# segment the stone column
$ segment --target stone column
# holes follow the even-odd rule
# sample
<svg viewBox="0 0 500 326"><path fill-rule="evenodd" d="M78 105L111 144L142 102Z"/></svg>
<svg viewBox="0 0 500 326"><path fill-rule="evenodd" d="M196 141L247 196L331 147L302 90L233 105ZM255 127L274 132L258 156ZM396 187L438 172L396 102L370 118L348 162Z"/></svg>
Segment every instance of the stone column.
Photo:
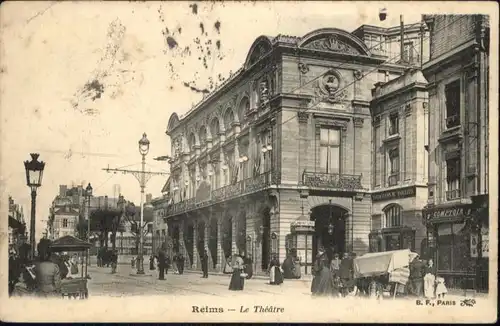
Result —
<svg viewBox="0 0 500 326"><path fill-rule="evenodd" d="M210 270L213 269L213 265L212 261L211 252L209 249L209 241L210 231L209 233L210 227L210 214L209 217L204 219L205 220L204 231L204 250L208 251L207 252L208 258L208 266Z"/></svg>
<svg viewBox="0 0 500 326"><path fill-rule="evenodd" d="M225 260L224 253L222 247L222 217L218 215L217 222L217 265L216 267L218 271L223 271Z"/></svg>
<svg viewBox="0 0 500 326"><path fill-rule="evenodd" d="M192 269L195 270L197 269L198 265L199 257L197 245L198 239L197 240L198 232L198 228L197 221L196 219L194 225L193 240L192 238L193 244L193 256Z"/></svg>
<svg viewBox="0 0 500 326"><path fill-rule="evenodd" d="M236 226L237 222L237 216L233 216L232 219L231 227L232 233L232 244L231 249L232 247L231 254L238 253L236 241L237 239L237 230Z"/></svg>

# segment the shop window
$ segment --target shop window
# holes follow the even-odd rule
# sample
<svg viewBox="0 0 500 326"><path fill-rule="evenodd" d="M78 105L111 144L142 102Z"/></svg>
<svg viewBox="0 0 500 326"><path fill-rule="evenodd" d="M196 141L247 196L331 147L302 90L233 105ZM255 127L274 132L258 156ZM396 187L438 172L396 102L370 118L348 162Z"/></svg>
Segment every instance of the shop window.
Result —
<svg viewBox="0 0 500 326"><path fill-rule="evenodd" d="M438 230L437 246L438 252L438 270L443 271L457 271L462 272L466 271L471 272L470 269L474 267L474 260L471 256L470 237L470 229L466 223L456 223L454 224L447 223L439 225Z"/></svg>
<svg viewBox="0 0 500 326"><path fill-rule="evenodd" d="M396 204L392 204L388 206L383 210L385 217L385 226L386 228L397 227L401 226L402 214L402 207Z"/></svg>
<svg viewBox="0 0 500 326"><path fill-rule="evenodd" d="M340 147L341 143L340 136L340 130L331 128L320 128L320 138L319 159L320 167L321 171L327 173L331 174L336 173L340 173Z"/></svg>
<svg viewBox="0 0 500 326"><path fill-rule="evenodd" d="M446 173L447 183L446 198L448 201L458 199L461 197L461 193L460 188L461 188L460 181L460 176L461 164L460 157L455 157L457 158L450 159L446 161Z"/></svg>
<svg viewBox="0 0 500 326"><path fill-rule="evenodd" d="M399 234L392 234L384 237L385 238L386 250L386 251L390 251L397 250L401 249L401 239Z"/></svg>
<svg viewBox="0 0 500 326"><path fill-rule="evenodd" d="M453 239L453 235L452 228L451 224L446 223L439 225L438 229L437 246L438 260L437 264L438 270L445 271L450 271L452 268L452 259Z"/></svg>
<svg viewBox="0 0 500 326"><path fill-rule="evenodd" d="M234 121L234 114L232 109L230 108L228 108L224 117L224 124L226 135L228 136L232 135L233 130L232 125Z"/></svg>
<svg viewBox="0 0 500 326"><path fill-rule="evenodd" d="M460 80L457 80L445 86L446 111L446 128L452 128L460 125L460 114L461 110L460 103Z"/></svg>
<svg viewBox="0 0 500 326"><path fill-rule="evenodd" d="M68 219L63 219L63 223L62 223L64 228L67 228L68 226Z"/></svg>
<svg viewBox="0 0 500 326"><path fill-rule="evenodd" d="M389 136L394 135L399 133L399 117L397 113L395 114L390 115L389 122Z"/></svg>

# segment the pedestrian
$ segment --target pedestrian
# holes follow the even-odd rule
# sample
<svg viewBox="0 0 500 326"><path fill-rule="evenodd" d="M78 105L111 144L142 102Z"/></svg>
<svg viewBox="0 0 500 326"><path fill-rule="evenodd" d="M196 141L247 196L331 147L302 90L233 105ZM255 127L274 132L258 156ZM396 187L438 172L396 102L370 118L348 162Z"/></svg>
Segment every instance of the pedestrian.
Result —
<svg viewBox="0 0 500 326"><path fill-rule="evenodd" d="M165 270L166 260L166 255L165 246L163 243L158 253L158 260L159 276L159 280L165 280L164 274Z"/></svg>
<svg viewBox="0 0 500 326"><path fill-rule="evenodd" d="M329 263L327 255L322 251L317 258L314 264L313 269L314 276L312 284L311 289L313 296L331 296L333 293L333 282L332 277L330 272Z"/></svg>
<svg viewBox="0 0 500 326"><path fill-rule="evenodd" d="M178 260L177 260L179 275L182 275L184 270L185 259L182 253L179 253L178 256Z"/></svg>
<svg viewBox="0 0 500 326"><path fill-rule="evenodd" d="M206 249L205 249L201 257L201 265L203 274L202 278L208 278L208 254Z"/></svg>
<svg viewBox="0 0 500 326"><path fill-rule="evenodd" d="M339 272L339 276L342 283L342 287L341 292L343 297L347 296L347 295L350 291L350 289L354 286L353 281L353 260L349 255L348 253L344 253L344 256L340 263Z"/></svg>
<svg viewBox="0 0 500 326"><path fill-rule="evenodd" d="M236 291L242 291L244 288L244 283L246 275L247 274L243 274L244 267L244 263L242 258L238 255L234 254L232 261L233 263L232 270L233 270L232 275L229 286L229 290Z"/></svg>
<svg viewBox="0 0 500 326"><path fill-rule="evenodd" d="M442 277L437 277L436 280L436 294L439 299L443 299L444 298L446 293L447 293L447 289L445 285L445 279Z"/></svg>
<svg viewBox="0 0 500 326"><path fill-rule="evenodd" d="M432 259L430 259L427 264L426 269L425 267L424 286L424 294L425 298L430 299L434 298L435 286L435 272L433 263Z"/></svg>
<svg viewBox="0 0 500 326"><path fill-rule="evenodd" d="M409 266L410 270L409 283L409 292L417 297L421 297L423 292L424 274L425 263L418 256L411 261Z"/></svg>
<svg viewBox="0 0 500 326"><path fill-rule="evenodd" d="M111 273L114 274L116 273L118 257L117 251L115 249L111 254Z"/></svg>
<svg viewBox="0 0 500 326"><path fill-rule="evenodd" d="M155 256L151 255L149 261L149 269L151 270L155 270L154 261L154 257Z"/></svg>
<svg viewBox="0 0 500 326"><path fill-rule="evenodd" d="M173 274L179 274L178 267L178 255L179 254L175 253L172 258L172 270Z"/></svg>
<svg viewBox="0 0 500 326"><path fill-rule="evenodd" d="M35 265L34 271L35 275L35 289L38 296L45 297L52 297L60 295L61 287L61 279L58 265L51 261L50 240L45 239L41 239L37 247L39 260Z"/></svg>
<svg viewBox="0 0 500 326"><path fill-rule="evenodd" d="M168 271L171 266L171 262L170 258L166 252L165 257L165 274L168 274Z"/></svg>
<svg viewBox="0 0 500 326"><path fill-rule="evenodd" d="M273 255L273 257L270 263L269 274L270 276L269 281L271 285L279 285L283 283L283 275L281 271L280 264L277 255Z"/></svg>
<svg viewBox="0 0 500 326"><path fill-rule="evenodd" d="M253 262L252 258L247 256L244 253L242 258L244 262L245 268L244 272L247 274L246 279L251 279L253 275Z"/></svg>

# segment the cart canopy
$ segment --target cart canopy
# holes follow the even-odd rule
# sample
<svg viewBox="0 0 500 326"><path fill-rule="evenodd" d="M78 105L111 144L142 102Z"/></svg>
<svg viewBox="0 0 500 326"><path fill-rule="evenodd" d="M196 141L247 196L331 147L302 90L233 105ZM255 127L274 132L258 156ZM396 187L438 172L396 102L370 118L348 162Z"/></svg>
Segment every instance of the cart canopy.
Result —
<svg viewBox="0 0 500 326"><path fill-rule="evenodd" d="M378 276L392 273L394 270L409 266L410 262L418 256L418 254L411 252L409 249L399 250L374 253L369 253L354 259L354 278Z"/></svg>
<svg viewBox="0 0 500 326"><path fill-rule="evenodd" d="M53 241L50 247L52 252L78 251L84 251L93 246L89 243L69 235L67 235Z"/></svg>

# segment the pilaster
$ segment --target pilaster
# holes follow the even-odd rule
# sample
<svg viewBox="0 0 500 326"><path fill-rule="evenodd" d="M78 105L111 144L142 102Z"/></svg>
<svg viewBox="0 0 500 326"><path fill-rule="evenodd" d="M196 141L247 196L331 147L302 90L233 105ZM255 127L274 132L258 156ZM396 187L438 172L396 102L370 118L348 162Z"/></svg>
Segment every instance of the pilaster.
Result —
<svg viewBox="0 0 500 326"><path fill-rule="evenodd" d="M223 271L225 260L224 254L222 246L222 216L218 216L217 219L217 265L216 267L218 271Z"/></svg>
<svg viewBox="0 0 500 326"><path fill-rule="evenodd" d="M192 238L193 244L193 256L192 269L195 270L197 269L199 260L198 245L198 227L196 219L195 222L193 229L193 240Z"/></svg>

